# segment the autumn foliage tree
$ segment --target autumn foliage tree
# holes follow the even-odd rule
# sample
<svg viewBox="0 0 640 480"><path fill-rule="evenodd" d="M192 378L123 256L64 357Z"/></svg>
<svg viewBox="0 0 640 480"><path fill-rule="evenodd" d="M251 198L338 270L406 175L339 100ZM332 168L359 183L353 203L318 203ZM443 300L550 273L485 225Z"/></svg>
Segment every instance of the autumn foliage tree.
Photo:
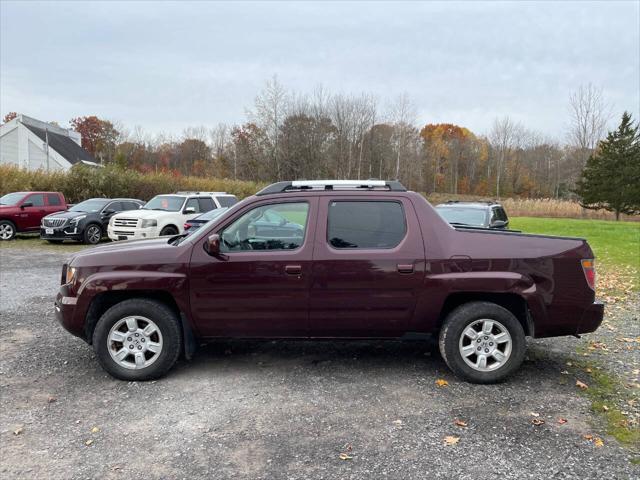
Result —
<svg viewBox="0 0 640 480"><path fill-rule="evenodd" d="M10 112L6 114L3 119L3 123L7 123L17 117L17 113L15 112Z"/></svg>
<svg viewBox="0 0 640 480"><path fill-rule="evenodd" d="M102 162L108 162L114 159L116 151L116 146L119 134L111 121L99 119L97 116L76 117L69 121L72 128L81 134L82 147Z"/></svg>

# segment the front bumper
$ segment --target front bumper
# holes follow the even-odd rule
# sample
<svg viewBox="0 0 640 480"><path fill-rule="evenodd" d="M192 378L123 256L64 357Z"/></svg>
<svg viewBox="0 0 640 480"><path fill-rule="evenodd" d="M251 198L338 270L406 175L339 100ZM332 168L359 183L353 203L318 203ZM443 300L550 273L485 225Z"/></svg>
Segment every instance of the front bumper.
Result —
<svg viewBox="0 0 640 480"><path fill-rule="evenodd" d="M576 333L578 334L582 334L594 332L602 323L604 316L604 303L596 301L583 312L579 327Z"/></svg>
<svg viewBox="0 0 640 480"><path fill-rule="evenodd" d="M68 285L62 285L56 297L54 305L56 319L62 326L66 330L72 334L87 341L84 334L84 326L83 322L79 322L75 314L78 297L72 296Z"/></svg>
<svg viewBox="0 0 640 480"><path fill-rule="evenodd" d="M154 238L159 236L159 229L155 227L138 228L134 227L123 227L108 225L108 236L110 239L115 241L120 240L128 240L139 239Z"/></svg>
<svg viewBox="0 0 640 480"><path fill-rule="evenodd" d="M41 226L40 231L40 238L47 240L63 240L67 239L72 240L80 240L82 237L82 232L78 230L76 225L69 225L61 227L47 227Z"/></svg>

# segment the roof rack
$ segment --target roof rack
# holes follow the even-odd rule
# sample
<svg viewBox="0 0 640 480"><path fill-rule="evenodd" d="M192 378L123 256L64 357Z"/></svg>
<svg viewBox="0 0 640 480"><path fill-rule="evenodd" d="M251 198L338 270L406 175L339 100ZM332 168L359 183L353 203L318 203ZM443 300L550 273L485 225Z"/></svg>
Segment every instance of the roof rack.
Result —
<svg viewBox="0 0 640 480"><path fill-rule="evenodd" d="M209 192L201 191L203 192L197 191L179 191L174 193L177 195L228 195L228 193L226 192Z"/></svg>
<svg viewBox="0 0 640 480"><path fill-rule="evenodd" d="M467 201L463 200L449 200L444 203L448 204L467 203L477 203L491 205L497 204L497 202L493 201L486 201L482 200L476 201L471 200Z"/></svg>
<svg viewBox="0 0 640 480"><path fill-rule="evenodd" d="M259 196L295 191L314 190L364 189L371 190L406 191L406 188L398 181L370 180L314 180L308 181L305 180L301 181L284 181L275 183L268 186L255 194Z"/></svg>

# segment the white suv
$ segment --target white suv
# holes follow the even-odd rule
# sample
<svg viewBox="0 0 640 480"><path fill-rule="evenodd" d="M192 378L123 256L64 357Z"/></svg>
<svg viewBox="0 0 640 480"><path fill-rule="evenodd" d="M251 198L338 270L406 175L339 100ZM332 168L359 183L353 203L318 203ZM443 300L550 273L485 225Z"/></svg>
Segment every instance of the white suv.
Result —
<svg viewBox="0 0 640 480"><path fill-rule="evenodd" d="M184 222L213 209L232 206L238 201L235 196L224 192L178 192L174 194L157 195L138 210L124 212L111 217L108 227L108 237L113 240L121 240L142 239L180 234L184 232Z"/></svg>

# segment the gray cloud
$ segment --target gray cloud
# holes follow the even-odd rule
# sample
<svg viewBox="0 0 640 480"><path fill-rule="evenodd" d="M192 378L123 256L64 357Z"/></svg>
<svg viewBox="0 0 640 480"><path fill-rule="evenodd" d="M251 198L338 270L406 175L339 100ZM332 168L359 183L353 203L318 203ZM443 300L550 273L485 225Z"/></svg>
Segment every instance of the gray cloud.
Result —
<svg viewBox="0 0 640 480"><path fill-rule="evenodd" d="M287 87L308 92L321 82L329 92L371 92L384 100L406 91L416 104L420 122L454 122L483 134L497 115L508 115L546 134L561 138L567 120L567 97L583 82L602 87L617 116L624 109L640 114L640 7L638 2L444 3L364 3L316 3L110 2L106 3L0 1L0 108L3 113L12 110L63 123L73 116L95 114L154 131L165 130L176 134L189 125L240 122L264 81L275 73Z"/></svg>

